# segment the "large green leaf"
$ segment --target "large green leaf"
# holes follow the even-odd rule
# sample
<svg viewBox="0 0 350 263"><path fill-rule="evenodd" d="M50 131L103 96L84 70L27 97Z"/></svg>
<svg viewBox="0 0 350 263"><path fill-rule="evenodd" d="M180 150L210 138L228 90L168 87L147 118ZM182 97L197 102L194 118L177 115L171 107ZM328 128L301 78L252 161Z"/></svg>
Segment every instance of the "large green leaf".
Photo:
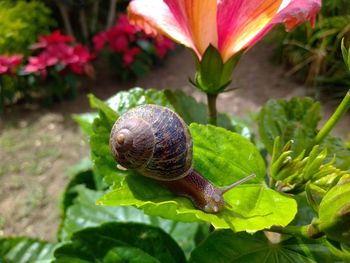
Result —
<svg viewBox="0 0 350 263"><path fill-rule="evenodd" d="M81 231L74 233L69 243L63 245L55 250L54 255L56 259L52 262L102 262L125 262L124 259L130 259L133 255L138 258L142 255L147 255L148 262L158 262L150 260L154 258L160 262L172 262L177 263L186 262L183 252L173 239L161 229L141 224L133 223L109 223L93 228L87 228Z"/></svg>
<svg viewBox="0 0 350 263"><path fill-rule="evenodd" d="M232 231L223 230L216 231L196 249L192 253L190 263L221 263L244 262L287 263L300 263L335 262L337 261L327 248L319 242L307 239L287 238L283 238L280 242L276 242L279 238L279 234L275 234L274 242L270 242L266 237L262 231L252 235L245 233L233 233Z"/></svg>
<svg viewBox="0 0 350 263"><path fill-rule="evenodd" d="M4 238L0 239L0 262L13 263L49 263L53 258L53 250L56 245L51 243L30 238L24 237L19 237L15 238Z"/></svg>
<svg viewBox="0 0 350 263"><path fill-rule="evenodd" d="M157 217L151 217L145 214L140 210L133 207L115 207L99 206L95 204L97 199L102 197L105 192L88 189L82 185L75 187L75 191L78 195L71 206L67 210L59 237L62 241L69 240L73 233L88 227L98 226L103 223L112 222L135 222L144 223L160 227L175 239L187 255L190 253L195 246L195 236L199 229L200 225L196 223L185 223L168 220Z"/></svg>
<svg viewBox="0 0 350 263"><path fill-rule="evenodd" d="M195 168L206 178L217 186L227 185L255 172L256 178L226 193L224 197L228 207L218 214L209 214L195 208L190 201L186 198L176 196L153 180L145 178L130 171L120 171L115 169L114 173L109 176L109 180L113 183L112 190L99 200L99 204L112 206L123 205L133 205L142 209L148 214L161 216L165 218L189 222L200 221L208 221L217 228L231 228L237 231L249 230L256 231L275 225L287 225L294 217L296 213L296 202L292 199L268 188L264 185L265 171L265 164L258 151L251 142L239 135L218 127L192 124L190 130L193 137L194 149L194 160Z"/></svg>
<svg viewBox="0 0 350 263"><path fill-rule="evenodd" d="M72 116L73 120L75 120L79 125L84 135L88 136L88 137L92 134L93 130L92 131L92 126L93 120L99 115L95 112L87 113L77 114L73 114Z"/></svg>
<svg viewBox="0 0 350 263"><path fill-rule="evenodd" d="M317 125L321 118L320 111L320 104L309 98L293 98L289 101L281 100L270 100L263 106L258 117L259 131L262 140L270 155L272 152L274 141L276 137L280 136L281 140L281 145L285 145L290 140L294 141L292 148L294 156L298 156L304 149L307 149L312 146L313 140L317 131Z"/></svg>

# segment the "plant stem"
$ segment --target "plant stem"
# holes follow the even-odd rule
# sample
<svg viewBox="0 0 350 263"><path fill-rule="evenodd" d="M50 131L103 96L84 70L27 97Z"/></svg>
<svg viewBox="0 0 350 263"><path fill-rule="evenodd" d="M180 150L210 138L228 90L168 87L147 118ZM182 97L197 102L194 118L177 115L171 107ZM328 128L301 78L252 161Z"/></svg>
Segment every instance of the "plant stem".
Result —
<svg viewBox="0 0 350 263"><path fill-rule="evenodd" d="M107 30L111 28L115 22L116 12L117 0L110 0L109 10L108 15L106 29Z"/></svg>
<svg viewBox="0 0 350 263"><path fill-rule="evenodd" d="M315 138L315 145L320 144L324 139L336 125L349 109L350 107L350 90L349 90L340 104L334 113L325 124L318 133Z"/></svg>
<svg viewBox="0 0 350 263"><path fill-rule="evenodd" d="M217 125L217 115L216 102L218 94L208 94L207 92L208 108L208 123L212 125Z"/></svg>
<svg viewBox="0 0 350 263"><path fill-rule="evenodd" d="M309 239L316 239L321 237L325 234L321 232L320 232L316 226L312 224L308 225L302 226L288 226L284 227L280 226L273 226L269 229L266 230L268 231L282 234L286 234L291 235L297 237L301 237Z"/></svg>

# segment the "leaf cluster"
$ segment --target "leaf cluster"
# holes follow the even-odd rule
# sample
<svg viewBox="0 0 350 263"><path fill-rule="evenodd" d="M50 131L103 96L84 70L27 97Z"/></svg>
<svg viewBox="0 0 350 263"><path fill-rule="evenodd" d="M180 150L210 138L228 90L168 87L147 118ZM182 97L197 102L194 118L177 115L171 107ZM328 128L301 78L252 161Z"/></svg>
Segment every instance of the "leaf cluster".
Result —
<svg viewBox="0 0 350 263"><path fill-rule="evenodd" d="M180 92L148 90L136 88L126 92L121 92L104 102L90 95L90 105L96 112L73 116L89 139L91 147L91 159L84 160L70 170L72 178L62 197L61 205L62 219L57 235L58 242L51 243L25 238L12 239L6 238L0 239L0 259L6 262L258 262L344 262L350 259L350 254L346 236L338 237L343 233L348 233L349 214L347 209L349 188L347 171L350 167L349 150L342 140L328 136L322 144L315 145L314 140L320 118L319 104L307 99L293 99L289 101L270 101L262 109L258 118L261 139L272 159L264 159L253 142L256 138L249 133L244 123L231 119L227 114L220 114L219 123L226 128L206 125L207 117L206 107ZM119 170L109 151L109 134L115 120L122 114L134 107L145 103L163 105L177 111L189 125L194 145L193 153L194 167L209 181L220 188L252 173L256 173L256 178L226 193L224 197L229 206L218 214L208 214L196 209L188 199L176 196L152 180L141 176L132 171ZM316 240L310 239L310 234L327 236ZM334 199L340 201L332 210ZM337 156L338 152L343 152L343 159Z"/></svg>
<svg viewBox="0 0 350 263"><path fill-rule="evenodd" d="M342 53L339 48L342 38L348 39L350 35L350 29L349 25L350 19L349 13L350 7L349 1L343 0L325 0L321 2L323 6L314 29L308 23L287 34L281 34L279 50L281 55L281 60L290 68L286 75L294 75L299 79L306 82L306 84L313 86L318 86L317 90L331 93L333 97L340 97L346 92L350 82L350 73L344 67L342 60Z"/></svg>

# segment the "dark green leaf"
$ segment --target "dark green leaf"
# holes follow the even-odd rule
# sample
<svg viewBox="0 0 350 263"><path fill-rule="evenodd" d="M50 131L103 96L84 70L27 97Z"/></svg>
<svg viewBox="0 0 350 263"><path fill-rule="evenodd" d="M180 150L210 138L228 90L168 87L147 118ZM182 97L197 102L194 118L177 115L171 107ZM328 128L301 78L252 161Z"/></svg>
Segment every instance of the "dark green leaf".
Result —
<svg viewBox="0 0 350 263"><path fill-rule="evenodd" d="M295 200L297 201L298 207L298 211L294 219L291 223L291 225L302 226L303 226L307 225L311 223L313 219L317 217L317 215L308 202L307 197L305 192L303 192L297 195L294 195Z"/></svg>
<svg viewBox="0 0 350 263"><path fill-rule="evenodd" d="M317 125L321 118L320 111L320 104L309 98L294 98L289 101L281 100L271 100L266 103L261 110L258 118L259 132L262 140L269 153L272 154L274 139L279 136L281 137L281 146L285 145L289 140L293 140L294 142L292 146L293 156L296 157L305 149L312 147L313 140L317 131Z"/></svg>
<svg viewBox="0 0 350 263"><path fill-rule="evenodd" d="M176 112L183 118L185 122L189 125L194 122L204 125L208 123L208 111L207 107L204 103L200 103L196 101L193 97L186 95L183 91L179 90L171 91L173 90L165 90L164 93ZM241 121L234 119L227 114L223 113L218 113L218 126L240 133L246 137L251 138L252 134L246 124Z"/></svg>
<svg viewBox="0 0 350 263"><path fill-rule="evenodd" d="M264 234L264 232L259 232L253 235L245 233L234 233L231 231L223 230L221 231L216 231L191 254L190 263L214 263L249 262L283 263L287 262L294 263L299 263L336 262L336 260L330 252L321 242L310 240L303 240L295 238L289 238L281 239L279 234L268 233L268 235L273 242L269 241Z"/></svg>
<svg viewBox="0 0 350 263"><path fill-rule="evenodd" d="M9 263L49 263L53 258L53 251L56 245L47 242L29 238L25 237L19 237L17 238L0 238L0 262Z"/></svg>
<svg viewBox="0 0 350 263"><path fill-rule="evenodd" d="M74 204L69 207L64 219L63 225L59 236L61 240L69 240L73 233L88 227L98 226L103 223L112 222L135 222L144 223L160 227L174 238L182 248L187 255L191 252L195 245L194 237L201 226L195 223L183 223L164 219L157 217L152 217L145 215L142 211L132 207L109 207L96 205L96 200L103 196L103 192L90 190L81 185L75 188L76 192L78 195L74 202Z"/></svg>
<svg viewBox="0 0 350 263"><path fill-rule="evenodd" d="M101 262L102 259L110 260L117 251L120 256L125 256L136 251L130 248L140 249L135 253L136 258L140 255L139 250L155 258L161 262L177 263L186 262L183 252L173 239L161 229L145 225L134 223L109 223L98 227L85 229L74 234L68 244L65 244L55 250L54 255L56 260L52 262L72 262L71 259L78 259L90 262Z"/></svg>
<svg viewBox="0 0 350 263"><path fill-rule="evenodd" d="M126 262L131 263L161 263L160 261L146 253L140 249L134 247L122 246L121 247L117 247L110 250L104 258L102 263L122 263Z"/></svg>
<svg viewBox="0 0 350 263"><path fill-rule="evenodd" d="M325 160L329 161L332 160L335 155L336 157L334 166L342 170L350 170L350 149L342 139L337 137L327 136L325 140L321 143L321 148L327 148L328 154L328 158Z"/></svg>

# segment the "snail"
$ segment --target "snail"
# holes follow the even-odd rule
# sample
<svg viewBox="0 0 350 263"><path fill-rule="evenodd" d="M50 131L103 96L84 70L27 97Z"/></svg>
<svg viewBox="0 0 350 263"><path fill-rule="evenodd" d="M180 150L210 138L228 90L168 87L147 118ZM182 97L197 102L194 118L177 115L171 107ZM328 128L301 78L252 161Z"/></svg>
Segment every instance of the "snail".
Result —
<svg viewBox="0 0 350 263"><path fill-rule="evenodd" d="M110 137L110 145L113 156L120 166L137 171L141 175L152 178L168 188L176 194L191 199L195 206L205 212L210 213L217 213L225 207L225 202L223 196L225 192L255 176L251 175L231 185L221 189L210 183L193 168L192 153L192 139L188 128L186 124L179 115L165 107L154 105L142 105L130 110L122 115L115 123L112 129Z"/></svg>

